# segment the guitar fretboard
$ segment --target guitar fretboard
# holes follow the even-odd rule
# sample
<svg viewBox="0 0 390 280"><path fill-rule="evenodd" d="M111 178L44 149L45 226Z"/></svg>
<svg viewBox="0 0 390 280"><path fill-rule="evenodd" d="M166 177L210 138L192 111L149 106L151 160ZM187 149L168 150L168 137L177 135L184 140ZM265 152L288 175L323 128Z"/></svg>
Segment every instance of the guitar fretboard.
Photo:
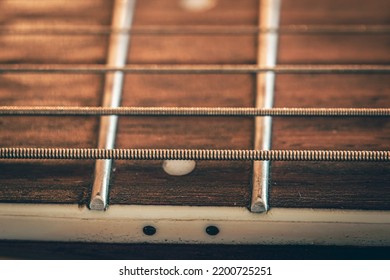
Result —
<svg viewBox="0 0 390 280"><path fill-rule="evenodd" d="M384 1L308 1L284 1L277 11L281 24L267 25L264 18L274 16L257 1L219 1L215 7L202 11L188 11L177 1L138 1L131 12L134 17L131 23L115 25L119 6L127 1L84 1L80 3L42 0L30 5L25 1L5 1L1 2L0 57L0 96L3 106L56 106L117 107L108 96L122 79L120 91L121 107L222 107L245 108L263 107L288 108L390 108L389 76L389 4ZM252 150L261 148L266 137L270 140L266 150L389 150L390 125L387 117L368 118L364 117L345 118L313 117L303 116L273 119L272 130L268 118L238 117L120 117L119 122L106 125L99 117L69 117L6 116L0 118L0 142L2 147L93 148L166 149L205 149ZM389 209L389 190L390 168L387 163L363 162L273 162L268 173L268 165L234 161L199 161L195 170L187 176L173 177L164 172L159 161L116 161L113 166L106 166L101 169L110 187L109 204L122 204L250 206L256 179L267 185L271 207L379 209ZM92 186L96 184L95 161L15 161L1 160L0 197L1 202L55 203L89 204L90 199L102 193L98 187L94 193ZM259 101L267 90L272 92L272 102ZM107 140L108 126L118 127L111 139ZM124 52L119 62L114 59L121 47ZM122 40L131 39L124 51ZM274 54L271 63L266 59L273 50ZM103 145L103 138L116 145ZM274 40L274 48L265 46ZM269 125L269 135L262 129ZM267 80L259 87L259 79ZM263 170L256 175L253 170ZM94 65L102 71L93 70Z"/></svg>

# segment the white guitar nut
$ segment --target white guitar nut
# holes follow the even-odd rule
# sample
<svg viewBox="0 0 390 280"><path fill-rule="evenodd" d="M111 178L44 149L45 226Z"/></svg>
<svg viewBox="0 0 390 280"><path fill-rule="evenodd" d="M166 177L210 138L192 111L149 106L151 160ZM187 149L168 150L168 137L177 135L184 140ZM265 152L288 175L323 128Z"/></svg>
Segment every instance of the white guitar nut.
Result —
<svg viewBox="0 0 390 280"><path fill-rule="evenodd" d="M196 12L203 11L211 9L216 6L217 2L217 0L180 0L180 4L182 8L187 10Z"/></svg>
<svg viewBox="0 0 390 280"><path fill-rule="evenodd" d="M175 176L182 176L186 175L190 173L195 169L196 163L195 161L191 160L165 160L163 163L162 167L165 172L170 175Z"/></svg>

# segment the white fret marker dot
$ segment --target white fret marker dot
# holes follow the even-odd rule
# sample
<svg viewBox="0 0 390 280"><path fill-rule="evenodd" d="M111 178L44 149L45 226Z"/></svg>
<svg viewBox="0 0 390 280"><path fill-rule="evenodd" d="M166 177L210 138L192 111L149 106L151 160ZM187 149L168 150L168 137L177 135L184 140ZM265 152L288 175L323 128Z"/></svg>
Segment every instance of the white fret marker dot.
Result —
<svg viewBox="0 0 390 280"><path fill-rule="evenodd" d="M191 160L165 160L163 163L162 167L165 172L170 175L175 176L181 176L186 175L190 173L195 169L196 163L195 161Z"/></svg>
<svg viewBox="0 0 390 280"><path fill-rule="evenodd" d="M216 6L217 2L217 0L180 0L180 4L182 8L187 10L196 12L199 11L203 11L208 10Z"/></svg>

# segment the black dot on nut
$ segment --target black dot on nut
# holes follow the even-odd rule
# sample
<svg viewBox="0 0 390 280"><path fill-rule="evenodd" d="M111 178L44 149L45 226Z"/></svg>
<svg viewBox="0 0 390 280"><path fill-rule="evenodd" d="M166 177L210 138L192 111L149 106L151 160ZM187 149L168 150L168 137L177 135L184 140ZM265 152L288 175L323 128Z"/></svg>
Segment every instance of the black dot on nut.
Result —
<svg viewBox="0 0 390 280"><path fill-rule="evenodd" d="M143 229L143 233L146 235L151 236L155 234L156 232L156 228L152 226L145 226Z"/></svg>
<svg viewBox="0 0 390 280"><path fill-rule="evenodd" d="M214 226L208 226L205 231L206 231L207 234L213 236L217 235L219 232L220 231L218 227Z"/></svg>

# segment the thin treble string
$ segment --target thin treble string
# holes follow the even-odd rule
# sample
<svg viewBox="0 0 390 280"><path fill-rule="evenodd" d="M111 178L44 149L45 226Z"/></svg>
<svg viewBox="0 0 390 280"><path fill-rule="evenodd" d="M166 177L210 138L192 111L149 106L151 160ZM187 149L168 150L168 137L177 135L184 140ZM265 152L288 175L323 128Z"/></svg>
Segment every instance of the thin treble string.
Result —
<svg viewBox="0 0 390 280"><path fill-rule="evenodd" d="M106 26L70 26L0 26L0 34L5 35L96 35L124 34L141 35L253 35L262 33L299 34L352 34L385 34L390 33L390 25L291 25L281 26L277 28L265 28L250 26L207 26L203 25L181 26L155 26L151 25L145 26L136 26L129 28L113 28Z"/></svg>
<svg viewBox="0 0 390 280"><path fill-rule="evenodd" d="M58 64L0 64L0 74L7 73L62 73L66 74L83 73L97 74L101 73L116 72L147 74L243 74L252 74L264 72L273 72L279 74L390 74L390 65L376 64L330 64L326 65L310 64L300 65L302 64L291 64L277 65L273 67L262 67L250 64L154 64L129 64L122 67L113 67L97 64L68 64L64 65Z"/></svg>

